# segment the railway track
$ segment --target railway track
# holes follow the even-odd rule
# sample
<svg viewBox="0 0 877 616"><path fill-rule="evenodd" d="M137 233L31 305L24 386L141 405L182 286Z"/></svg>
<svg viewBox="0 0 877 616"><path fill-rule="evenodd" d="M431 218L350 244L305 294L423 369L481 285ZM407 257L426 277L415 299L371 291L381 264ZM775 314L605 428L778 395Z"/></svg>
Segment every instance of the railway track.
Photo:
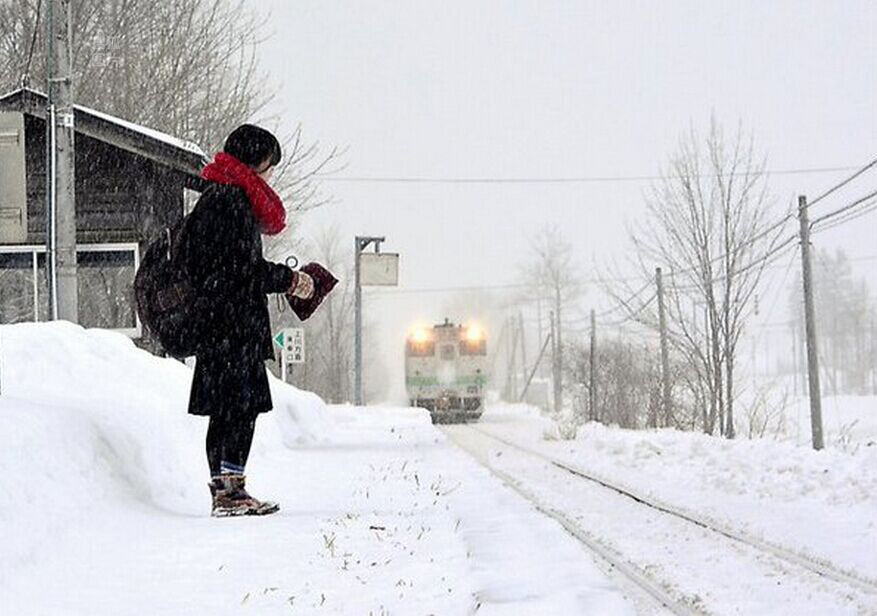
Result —
<svg viewBox="0 0 877 616"><path fill-rule="evenodd" d="M448 438L477 461L512 490L529 502L539 511L557 522L589 551L596 556L595 561L607 576L619 582L621 586L628 590L641 612L650 613L669 613L681 616L704 616L709 613L697 607L697 600L674 592L639 566L627 559L610 546L606 545L586 530L571 516L559 510L543 504L539 498L508 473L495 468L476 451L454 435L454 427L440 427Z"/></svg>
<svg viewBox="0 0 877 616"><path fill-rule="evenodd" d="M859 613L877 613L877 582L841 568L824 560L798 553L786 547L769 542L740 530L675 506L591 472L495 434L479 426L468 425L463 429L547 463L552 467L591 484L611 491L642 506L736 543L747 549L780 561L794 570L805 572L860 593L869 595L866 610L859 609ZM620 573L629 588L633 586L656 606L675 614L709 614L698 595L689 596L651 574L648 569L635 563L585 529L568 513L548 506L518 479L503 470L495 468L485 456L463 438L457 427L443 430L449 439L474 457L493 474L544 514L554 519L591 551L598 555L608 573L617 579Z"/></svg>

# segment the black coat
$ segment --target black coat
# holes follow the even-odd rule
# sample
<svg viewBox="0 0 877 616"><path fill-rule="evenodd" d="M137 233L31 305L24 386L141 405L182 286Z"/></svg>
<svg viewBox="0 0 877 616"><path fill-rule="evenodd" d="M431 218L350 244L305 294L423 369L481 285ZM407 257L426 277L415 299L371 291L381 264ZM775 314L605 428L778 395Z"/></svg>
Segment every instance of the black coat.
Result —
<svg viewBox="0 0 877 616"><path fill-rule="evenodd" d="M199 338L202 342L196 355L196 364L188 411L195 415L240 414L252 415L270 410L272 405L264 361L274 357L271 335L267 295L288 291L294 274L289 267L267 261L262 256L262 241L250 203L243 189L229 185L209 184L186 222L181 241L180 254L196 293Z"/></svg>

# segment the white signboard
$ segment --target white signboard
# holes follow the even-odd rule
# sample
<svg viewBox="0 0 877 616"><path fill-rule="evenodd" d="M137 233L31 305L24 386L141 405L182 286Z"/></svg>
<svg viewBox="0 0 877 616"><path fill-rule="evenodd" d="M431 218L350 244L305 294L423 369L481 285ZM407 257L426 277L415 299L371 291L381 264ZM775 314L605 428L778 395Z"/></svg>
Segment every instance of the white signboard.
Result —
<svg viewBox="0 0 877 616"><path fill-rule="evenodd" d="M300 328L286 328L276 333L273 339L275 344L281 348L284 364L305 362L305 344L304 329Z"/></svg>
<svg viewBox="0 0 877 616"><path fill-rule="evenodd" d="M300 328L288 328L284 330L286 332L284 350L287 363L305 363L305 344L304 329Z"/></svg>
<svg viewBox="0 0 877 616"><path fill-rule="evenodd" d="M373 253L365 252L360 254L360 281L362 286L398 286L399 257L398 253Z"/></svg>

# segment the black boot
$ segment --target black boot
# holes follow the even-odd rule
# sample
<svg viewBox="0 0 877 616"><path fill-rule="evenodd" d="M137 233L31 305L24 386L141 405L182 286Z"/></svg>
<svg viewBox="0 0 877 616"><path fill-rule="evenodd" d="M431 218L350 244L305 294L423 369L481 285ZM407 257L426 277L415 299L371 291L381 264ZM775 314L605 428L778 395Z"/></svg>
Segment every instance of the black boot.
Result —
<svg viewBox="0 0 877 616"><path fill-rule="evenodd" d="M209 484L210 489L213 500L211 516L216 517L225 517L249 515L265 515L274 513L279 510L279 504L268 501L261 501L250 496L245 489L245 475L222 474L224 475L214 476Z"/></svg>

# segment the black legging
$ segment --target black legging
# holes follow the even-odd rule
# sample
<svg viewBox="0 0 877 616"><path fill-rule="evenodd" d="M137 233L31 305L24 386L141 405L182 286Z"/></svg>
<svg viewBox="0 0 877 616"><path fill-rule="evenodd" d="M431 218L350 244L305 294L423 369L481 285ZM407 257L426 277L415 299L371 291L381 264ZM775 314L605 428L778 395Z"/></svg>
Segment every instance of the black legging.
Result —
<svg viewBox="0 0 877 616"><path fill-rule="evenodd" d="M256 416L244 414L243 416L235 416L211 415L206 437L206 447L208 463L210 468L211 476L221 475L223 462L239 467L242 471L246 464L252 443L255 426Z"/></svg>

